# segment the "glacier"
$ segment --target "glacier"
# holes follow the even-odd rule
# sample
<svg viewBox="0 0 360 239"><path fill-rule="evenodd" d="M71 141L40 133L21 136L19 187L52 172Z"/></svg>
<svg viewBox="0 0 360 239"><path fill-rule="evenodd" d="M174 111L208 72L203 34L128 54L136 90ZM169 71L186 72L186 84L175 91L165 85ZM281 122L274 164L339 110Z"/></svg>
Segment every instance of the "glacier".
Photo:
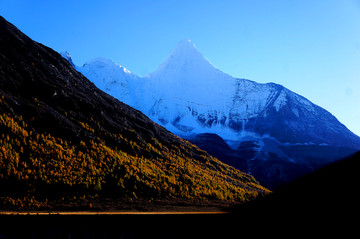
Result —
<svg viewBox="0 0 360 239"><path fill-rule="evenodd" d="M198 139L205 140L197 135L217 135L229 145L229 150L235 150L227 153L242 157L238 150L244 142L251 142L251 152L246 160L252 164L257 160L263 163L265 159L270 162L286 161L286 164L290 163L305 164L311 169L316 163L308 163L318 156L306 151L306 157L290 151L309 149L329 152L336 148L329 161L360 149L360 138L349 130L330 113L319 106L314 104L304 97L276 83L259 83L247 79L235 78L223 72L211 64L197 49L189 39L185 39L178 44L164 61L155 71L143 77L137 76L124 67L108 59L98 58L88 61L82 66L73 66L99 88L123 102L141 111L154 121L180 137L199 143ZM257 165L247 166L245 171L252 173ZM70 55L62 52L63 57L73 64ZM322 157L329 157L329 153L317 153Z"/></svg>

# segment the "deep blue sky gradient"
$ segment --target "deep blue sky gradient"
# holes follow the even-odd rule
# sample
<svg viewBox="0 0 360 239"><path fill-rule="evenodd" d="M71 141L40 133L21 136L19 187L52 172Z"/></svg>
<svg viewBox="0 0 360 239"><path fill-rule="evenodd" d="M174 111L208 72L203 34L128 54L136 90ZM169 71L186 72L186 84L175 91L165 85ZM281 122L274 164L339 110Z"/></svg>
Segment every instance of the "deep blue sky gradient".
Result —
<svg viewBox="0 0 360 239"><path fill-rule="evenodd" d="M189 38L213 65L234 77L245 78L263 83L270 82L279 83L314 102L332 113L353 132L360 135L360 0L234 0L204 1L174 0L162 1L156 0L142 1L138 0L126 1L105 0L101 1L83 0L0 0L0 14L33 39L50 47L59 52L67 50L71 54L75 64L80 65L95 57L107 57L124 66L134 73L143 76L155 70L181 39Z"/></svg>

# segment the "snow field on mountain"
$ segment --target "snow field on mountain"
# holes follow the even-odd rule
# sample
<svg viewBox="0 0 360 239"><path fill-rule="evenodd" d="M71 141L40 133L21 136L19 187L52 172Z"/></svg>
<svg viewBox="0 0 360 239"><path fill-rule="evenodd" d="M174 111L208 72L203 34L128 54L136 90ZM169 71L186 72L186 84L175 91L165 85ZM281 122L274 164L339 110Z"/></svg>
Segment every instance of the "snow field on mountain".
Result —
<svg viewBox="0 0 360 239"><path fill-rule="evenodd" d="M250 135L259 138L269 135L284 143L301 143L314 142L318 144L331 144L342 145L359 139L343 125L330 113L301 96L280 85L273 83L262 84L244 79L234 78L215 67L200 53L189 39L185 39L178 44L157 70L142 78L138 77L122 66L110 60L103 58L97 58L86 63L81 67L75 67L81 73L94 82L96 86L123 102L143 112L155 122L162 125L175 134L186 137L202 133L214 133L226 140L243 141ZM72 63L71 56L67 53L61 54ZM360 147L360 142L354 144Z"/></svg>

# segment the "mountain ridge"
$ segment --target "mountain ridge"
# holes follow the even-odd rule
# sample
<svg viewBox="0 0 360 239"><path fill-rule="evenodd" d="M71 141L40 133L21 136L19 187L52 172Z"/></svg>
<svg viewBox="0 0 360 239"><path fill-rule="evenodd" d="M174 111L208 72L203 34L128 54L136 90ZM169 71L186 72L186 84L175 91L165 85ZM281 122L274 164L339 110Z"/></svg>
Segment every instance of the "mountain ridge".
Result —
<svg viewBox="0 0 360 239"><path fill-rule="evenodd" d="M155 97L161 98L153 101L150 107L144 107L140 105L134 106L144 112L157 122L161 120L166 128L169 123L176 127L176 116L183 114L200 114L200 112L183 112L179 108L177 114L171 120L162 115L155 115L165 107L171 111L170 103L179 104L179 101L170 102L169 105L162 106L163 102L167 100L182 97L184 101L192 95L193 99L190 99L199 106L218 108L230 108L229 112L221 111L222 115L200 115L204 118L197 118L201 121L209 120L201 126L207 130L211 130L213 125L209 121L214 122L222 126L228 122L226 120L232 117L237 119L229 125L224 125L229 128L238 132L246 133L246 128L250 129L253 125L246 126L253 117L268 117L269 111L274 110L279 113L287 103L291 104L286 111L286 115L291 115L290 119L308 116L314 114L313 118L322 117L326 121L333 121L333 124L341 125L344 129L338 129L349 131L348 135L358 143L348 140L348 145L360 147L359 137L350 131L331 114L319 106L312 103L304 97L293 92L281 85L274 83L267 83L261 84L250 80L238 78L234 78L218 69L208 62L188 38L180 42L160 66L156 70L145 77L141 80L141 84L149 84L145 90L161 91L160 95L144 96L143 101L149 101ZM89 77L93 81L97 82L97 77L88 75L96 71L93 69L82 69L82 67L77 67L78 70ZM338 140L333 140L328 143L329 139L322 138L322 143L336 144ZM269 133L269 129L261 131L257 129L260 136L264 134ZM224 98L230 94L234 95L230 102L224 102L230 100ZM206 75L203 71L207 72L211 71L216 72L214 77L212 73ZM100 78L109 81L104 73ZM284 141L277 134L277 138L286 143L293 143ZM188 134L180 129L178 133ZM300 142L298 138L298 143L311 143L304 141ZM206 65L205 70L202 70L202 65ZM212 90L214 94L206 94ZM217 100L213 99L213 95L217 96ZM221 104L216 105L217 101L221 101ZM200 96L194 96L196 92ZM115 77L111 75L110 80ZM207 87L204 83L211 85ZM195 132L198 133L208 133L206 132ZM102 71L97 68L97 72ZM107 87L107 91L112 90ZM213 117L210 121L208 117ZM178 71L186 73L181 74ZM210 106L211 103L216 106ZM192 107L187 105L183 107ZM253 129L248 132L254 132ZM215 85L211 83L217 82ZM316 137L316 133L312 137Z"/></svg>
<svg viewBox="0 0 360 239"><path fill-rule="evenodd" d="M311 171L321 166L354 153L360 149L360 138L348 129L329 112L300 95L276 83L268 83L262 84L250 80L232 77L212 65L196 48L192 42L186 39L180 42L160 66L156 70L145 77L136 79L122 78L126 84L115 83L110 89L102 88L116 98L130 105L144 113L155 122L162 125L175 134L187 139L196 139L196 135L203 134L217 134L229 144L236 151L236 146L242 142L251 141L260 147L253 149L253 158L237 158L248 162L239 165L254 165L240 169L247 172L252 172L258 178L263 178L262 183L271 182L273 177L281 177L273 165L280 167L281 175L290 167L306 168L306 171ZM76 68L101 88L102 80L109 82L106 77L107 73L100 68L88 66L86 70L82 67ZM257 172L254 160L265 167L259 167L269 173ZM305 147L306 156L302 156L298 151ZM103 75L101 79L92 76L96 73ZM310 149L325 154L309 153ZM334 152L331 156L325 151ZM281 167L278 161L287 166ZM317 163L314 156L319 157ZM226 152L232 154L237 152Z"/></svg>

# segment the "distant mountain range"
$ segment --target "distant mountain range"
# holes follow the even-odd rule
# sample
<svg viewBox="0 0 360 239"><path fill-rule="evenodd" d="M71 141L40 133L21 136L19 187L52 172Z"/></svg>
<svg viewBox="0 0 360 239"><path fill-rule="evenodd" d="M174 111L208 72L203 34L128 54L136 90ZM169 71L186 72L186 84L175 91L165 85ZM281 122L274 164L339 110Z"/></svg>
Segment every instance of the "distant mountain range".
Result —
<svg viewBox="0 0 360 239"><path fill-rule="evenodd" d="M12 210L117 210L139 205L133 202L141 202L144 207L149 207L154 200L162 200L171 204L181 203L185 204L200 201L204 204L215 201L222 206L231 202L242 202L250 200L269 191L263 187L251 176L221 162L194 145L174 135L161 126L151 121L147 116L100 90L57 53L44 45L33 41L0 16L0 203L0 209ZM127 75L130 80L130 73L123 71Z"/></svg>
<svg viewBox="0 0 360 239"><path fill-rule="evenodd" d="M101 89L123 102L141 111L154 121L174 133L196 144L203 149L208 151L223 161L253 175L263 184L270 187L274 187L336 160L347 156L360 149L360 138L338 121L332 114L301 96L280 85L273 83L261 84L250 80L235 78L219 70L206 60L189 39L180 42L155 72L141 78L132 73L124 67L108 59L100 58L89 61L80 67L74 66L77 70L92 81ZM67 52L61 54L73 64L70 56Z"/></svg>

